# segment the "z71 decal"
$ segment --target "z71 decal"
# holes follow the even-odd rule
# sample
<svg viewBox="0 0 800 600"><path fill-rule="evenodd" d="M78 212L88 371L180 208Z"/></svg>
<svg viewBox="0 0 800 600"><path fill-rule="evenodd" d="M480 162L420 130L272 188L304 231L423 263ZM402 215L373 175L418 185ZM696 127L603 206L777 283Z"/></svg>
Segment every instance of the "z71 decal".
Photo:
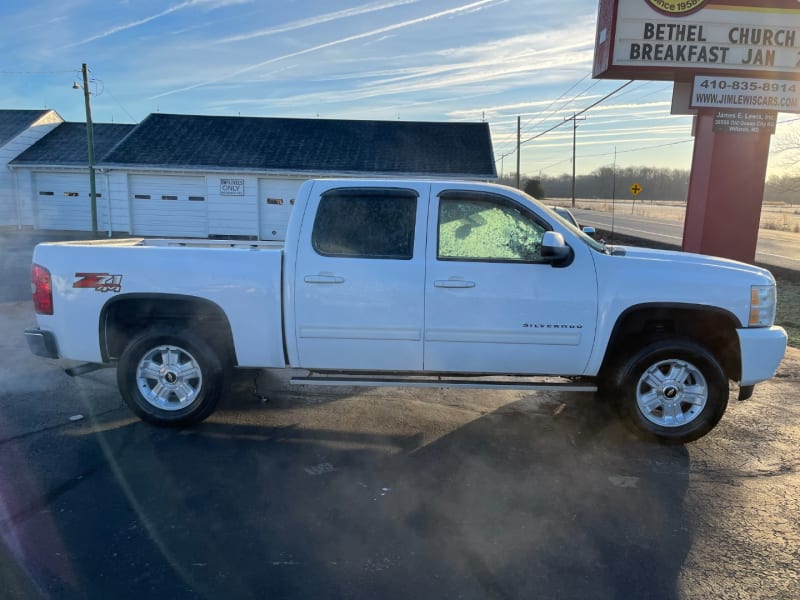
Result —
<svg viewBox="0 0 800 600"><path fill-rule="evenodd" d="M99 292L121 292L121 287L122 275L113 275L106 273L75 273L76 280L73 284L72 288L83 288L94 289Z"/></svg>

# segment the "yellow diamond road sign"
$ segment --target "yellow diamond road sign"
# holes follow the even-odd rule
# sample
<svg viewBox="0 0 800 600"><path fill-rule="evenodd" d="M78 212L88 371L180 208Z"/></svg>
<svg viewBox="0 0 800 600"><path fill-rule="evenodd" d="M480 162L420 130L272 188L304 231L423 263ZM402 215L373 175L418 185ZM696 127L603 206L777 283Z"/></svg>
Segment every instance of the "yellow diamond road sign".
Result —
<svg viewBox="0 0 800 600"><path fill-rule="evenodd" d="M641 185L637 183L635 183L630 186L630 191L634 196L638 196L641 192L643 189Z"/></svg>

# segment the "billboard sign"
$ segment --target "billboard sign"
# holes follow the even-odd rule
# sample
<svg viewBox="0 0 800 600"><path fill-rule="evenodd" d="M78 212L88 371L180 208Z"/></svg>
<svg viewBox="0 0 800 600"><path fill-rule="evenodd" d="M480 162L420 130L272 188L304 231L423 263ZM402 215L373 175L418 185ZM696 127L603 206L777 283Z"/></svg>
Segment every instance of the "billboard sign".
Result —
<svg viewBox="0 0 800 600"><path fill-rule="evenodd" d="M793 0L601 0L598 15L598 25L595 53L594 78L687 80L697 73L759 78L800 79L800 2Z"/></svg>

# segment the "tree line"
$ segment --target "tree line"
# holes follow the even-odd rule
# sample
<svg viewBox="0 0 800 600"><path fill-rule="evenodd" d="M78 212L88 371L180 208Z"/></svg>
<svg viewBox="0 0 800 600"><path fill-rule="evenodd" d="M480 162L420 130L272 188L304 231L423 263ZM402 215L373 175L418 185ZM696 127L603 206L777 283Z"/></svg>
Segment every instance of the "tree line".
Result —
<svg viewBox="0 0 800 600"><path fill-rule="evenodd" d="M687 197L690 174L688 170L635 166L614 169L610 167L601 167L590 173L576 176L575 187L576 198L619 199L629 199L633 197L630 191L631 184L637 183L643 188L637 200L667 200L685 202ZM572 178L570 174L537 177L522 174L520 188L537 198L572 198ZM800 177L793 176L772 177L766 182L764 198L766 202L800 203ZM516 187L516 173L511 173L499 178L498 183Z"/></svg>

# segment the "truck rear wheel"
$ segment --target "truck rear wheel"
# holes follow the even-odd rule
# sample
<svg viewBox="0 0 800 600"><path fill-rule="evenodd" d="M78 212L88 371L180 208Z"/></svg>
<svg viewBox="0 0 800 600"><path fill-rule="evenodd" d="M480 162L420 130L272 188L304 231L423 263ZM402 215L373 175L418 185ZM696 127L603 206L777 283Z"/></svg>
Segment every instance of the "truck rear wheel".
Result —
<svg viewBox="0 0 800 600"><path fill-rule="evenodd" d="M716 358L704 347L692 341L663 339L649 342L623 360L614 374L614 389L623 418L639 433L668 443L679 444L694 441L709 432L719 421L726 410L729 394L728 380Z"/></svg>
<svg viewBox="0 0 800 600"><path fill-rule="evenodd" d="M117 372L118 389L129 408L143 420L161 426L182 426L200 422L211 414L224 390L225 370L216 352L204 339L186 330L166 331L147 330L130 341L120 359Z"/></svg>

